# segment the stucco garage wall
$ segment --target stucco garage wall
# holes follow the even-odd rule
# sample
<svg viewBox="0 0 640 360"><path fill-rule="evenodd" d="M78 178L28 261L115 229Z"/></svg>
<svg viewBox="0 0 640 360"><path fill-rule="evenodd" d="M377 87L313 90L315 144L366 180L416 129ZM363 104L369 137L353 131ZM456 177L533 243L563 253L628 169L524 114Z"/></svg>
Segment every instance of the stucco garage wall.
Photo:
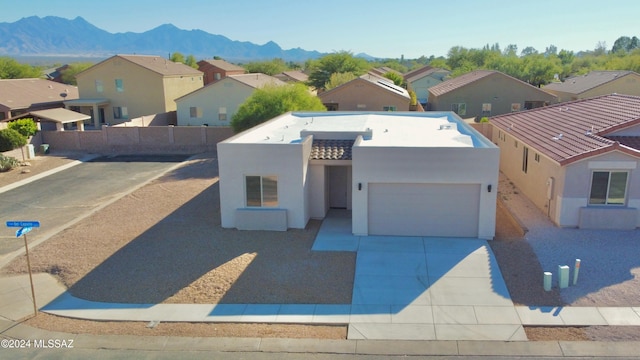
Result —
<svg viewBox="0 0 640 360"><path fill-rule="evenodd" d="M495 221L496 199L499 168L499 156L500 150L496 148L413 148L391 147L368 147L355 145L353 149L353 234L367 235L369 230L368 217L368 187L370 183L423 184L477 184L481 187L479 204L478 238L492 239L495 234ZM487 185L492 185L492 192L487 191ZM362 183L362 190L357 188Z"/></svg>
<svg viewBox="0 0 640 360"><path fill-rule="evenodd" d="M308 154L302 147L310 147L309 143L295 144L254 144L222 142L217 145L219 162L221 216L222 226L226 228L236 228L236 221L235 217L236 209L246 209L245 182L244 177L248 175L265 176L277 176L278 182L278 208L287 210L287 228L305 228L308 219L305 195L305 170L302 164L307 162ZM303 158L306 152L307 158Z"/></svg>

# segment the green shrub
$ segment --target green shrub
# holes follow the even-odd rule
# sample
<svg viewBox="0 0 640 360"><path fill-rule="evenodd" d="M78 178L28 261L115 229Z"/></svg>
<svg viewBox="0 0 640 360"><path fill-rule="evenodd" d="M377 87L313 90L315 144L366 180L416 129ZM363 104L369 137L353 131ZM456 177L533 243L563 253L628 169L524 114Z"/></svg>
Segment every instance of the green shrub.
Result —
<svg viewBox="0 0 640 360"><path fill-rule="evenodd" d="M25 137L29 137L35 135L38 131L36 123L32 118L26 118L17 120L8 123L8 128L17 131Z"/></svg>
<svg viewBox="0 0 640 360"><path fill-rule="evenodd" d="M489 118L487 117L482 117L479 122L482 123L487 123L489 122Z"/></svg>
<svg viewBox="0 0 640 360"><path fill-rule="evenodd" d="M0 154L0 172L5 172L10 170L19 166L20 163L16 158L4 156L5 155Z"/></svg>
<svg viewBox="0 0 640 360"><path fill-rule="evenodd" d="M9 151L22 146L26 145L27 138L21 134L17 130L7 128L7 129L0 130L0 152Z"/></svg>

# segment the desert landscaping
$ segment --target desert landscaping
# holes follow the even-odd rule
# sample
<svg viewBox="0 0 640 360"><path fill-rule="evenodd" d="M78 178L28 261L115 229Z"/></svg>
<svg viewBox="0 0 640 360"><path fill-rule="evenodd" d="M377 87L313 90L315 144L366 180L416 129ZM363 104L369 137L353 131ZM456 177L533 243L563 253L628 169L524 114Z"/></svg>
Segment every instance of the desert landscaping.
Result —
<svg viewBox="0 0 640 360"><path fill-rule="evenodd" d="M198 304L235 303L295 303L342 304L351 302L356 253L350 252L318 252L310 250L321 221L311 220L306 229L281 232L255 231L248 232L221 228L218 207L217 165L214 153L197 155L182 166L119 200L51 238L31 251L31 262L34 272L47 272L57 277L74 296L95 301L133 303L193 303ZM523 208L517 189L503 178L499 186L501 201L498 205L496 239L490 242L514 304L542 306L621 306L637 306L640 298L638 267L631 267L629 279L584 295L576 289L544 291L542 285L543 261L539 261L535 248L537 239L527 240L528 234L536 235L536 227L524 229L509 214L508 206ZM103 322L69 319L41 313L37 317L26 320L25 324L46 329L74 333L191 336L272 337L346 339L346 326L263 324L181 323L164 323L149 329L146 323L124 322ZM640 328L636 327L530 327L524 328L530 340L640 340ZM0 175L0 187L77 158L79 154L41 157L29 167L30 173L21 174L20 169ZM25 256L18 258L1 270L4 275L26 272ZM584 270L585 282L591 272ZM562 297L567 293L573 302Z"/></svg>

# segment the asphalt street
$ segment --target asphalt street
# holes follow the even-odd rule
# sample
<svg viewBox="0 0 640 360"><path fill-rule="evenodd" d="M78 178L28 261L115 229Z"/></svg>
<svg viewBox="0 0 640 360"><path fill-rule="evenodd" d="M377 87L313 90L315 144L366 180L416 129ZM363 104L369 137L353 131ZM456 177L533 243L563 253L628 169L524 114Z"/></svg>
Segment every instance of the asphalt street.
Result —
<svg viewBox="0 0 640 360"><path fill-rule="evenodd" d="M41 241L87 216L99 208L116 200L152 179L162 174L169 168L185 160L188 156L180 155L178 156L125 156L103 157L92 160L0 194L0 264L14 253L24 249L24 238L15 238L18 228L5 226L6 221L39 221L41 226L26 234L30 244Z"/></svg>

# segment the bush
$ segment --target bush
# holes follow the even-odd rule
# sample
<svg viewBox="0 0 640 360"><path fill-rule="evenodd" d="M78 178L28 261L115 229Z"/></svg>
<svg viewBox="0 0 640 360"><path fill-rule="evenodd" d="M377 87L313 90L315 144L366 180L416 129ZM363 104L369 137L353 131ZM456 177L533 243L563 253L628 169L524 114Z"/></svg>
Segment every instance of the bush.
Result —
<svg viewBox="0 0 640 360"><path fill-rule="evenodd" d="M20 163L16 158L4 156L5 155L0 154L0 172L5 172L10 170L19 166Z"/></svg>
<svg viewBox="0 0 640 360"><path fill-rule="evenodd" d="M27 138L17 131L13 129L6 129L0 130L0 152L9 151L22 146L26 145Z"/></svg>
<svg viewBox="0 0 640 360"><path fill-rule="evenodd" d="M35 121L31 118L26 118L13 121L8 124L8 128L18 131L22 135L27 138L36 134L38 130Z"/></svg>

